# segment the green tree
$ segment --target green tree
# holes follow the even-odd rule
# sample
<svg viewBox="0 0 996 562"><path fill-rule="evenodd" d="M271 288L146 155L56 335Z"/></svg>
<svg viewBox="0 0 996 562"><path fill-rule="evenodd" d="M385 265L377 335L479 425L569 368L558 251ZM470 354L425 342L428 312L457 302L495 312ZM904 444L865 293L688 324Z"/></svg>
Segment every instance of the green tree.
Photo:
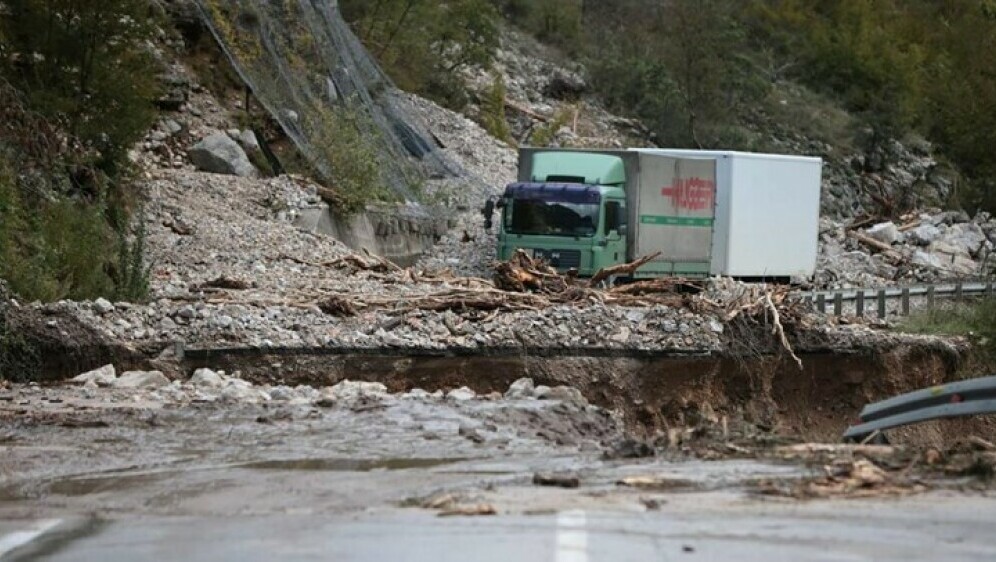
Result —
<svg viewBox="0 0 996 562"><path fill-rule="evenodd" d="M498 44L498 12L488 0L449 0L440 2L425 0L344 0L340 3L342 12L364 44L375 56L390 76L402 89L421 94L454 109L461 109L468 101L466 89L459 72L470 65L489 67Z"/></svg>
<svg viewBox="0 0 996 562"><path fill-rule="evenodd" d="M155 115L153 101L156 89L156 66L147 45L155 29L150 4L144 0L6 0L6 12L0 19L0 32L6 39L0 70L16 89L31 93L28 102L32 109L49 118L64 121L70 134L97 151L97 165L113 174L124 160L127 149L148 130Z"/></svg>

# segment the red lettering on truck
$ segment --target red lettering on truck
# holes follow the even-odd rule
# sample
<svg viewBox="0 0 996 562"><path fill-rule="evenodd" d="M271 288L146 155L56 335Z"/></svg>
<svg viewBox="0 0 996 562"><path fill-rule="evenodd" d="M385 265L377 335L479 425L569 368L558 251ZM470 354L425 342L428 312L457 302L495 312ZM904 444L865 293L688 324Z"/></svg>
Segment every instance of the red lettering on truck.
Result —
<svg viewBox="0 0 996 562"><path fill-rule="evenodd" d="M685 179L676 179L674 185L663 187L661 191L662 196L670 199L675 208L689 210L703 210L711 208L714 202L715 182L700 178L689 178Z"/></svg>

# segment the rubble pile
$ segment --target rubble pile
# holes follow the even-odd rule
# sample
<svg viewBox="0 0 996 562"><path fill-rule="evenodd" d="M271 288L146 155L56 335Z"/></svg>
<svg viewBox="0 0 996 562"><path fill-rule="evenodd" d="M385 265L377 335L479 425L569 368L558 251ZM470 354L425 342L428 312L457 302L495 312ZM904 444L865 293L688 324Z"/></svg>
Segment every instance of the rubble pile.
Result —
<svg viewBox="0 0 996 562"><path fill-rule="evenodd" d="M986 277L996 272L996 257L992 256L996 243L996 219L981 211L974 219L959 211L934 211L904 216L898 221L865 221L849 224L821 218L820 248L816 284L822 287L870 287L921 282Z"/></svg>
<svg viewBox="0 0 996 562"><path fill-rule="evenodd" d="M477 400L541 401L566 404L580 409L590 408L588 402L578 389L572 387L536 385L531 378L520 379L511 384L507 392L481 395L466 387L431 392L418 388L402 393L391 393L382 383L345 380L331 386L317 388L309 385L256 384L242 378L240 374L205 368L196 369L188 378L172 381L159 371L128 371L119 373L112 363L97 369L81 374L72 379L68 390L77 398L86 400L146 402L156 404L187 405L192 403L255 404L269 403L324 408L361 405L375 403L386 404L403 400L416 400L458 403ZM28 394L32 394L32 386L23 386L19 389Z"/></svg>

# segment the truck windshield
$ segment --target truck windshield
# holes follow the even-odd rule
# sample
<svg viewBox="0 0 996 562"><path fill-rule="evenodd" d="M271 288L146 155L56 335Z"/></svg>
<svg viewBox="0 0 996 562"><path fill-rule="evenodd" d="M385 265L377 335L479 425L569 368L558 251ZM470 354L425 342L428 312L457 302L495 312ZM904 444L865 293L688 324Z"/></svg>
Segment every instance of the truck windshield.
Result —
<svg viewBox="0 0 996 562"><path fill-rule="evenodd" d="M578 203L529 199L512 199L505 209L505 232L516 234L586 237L595 235L599 219L599 203Z"/></svg>

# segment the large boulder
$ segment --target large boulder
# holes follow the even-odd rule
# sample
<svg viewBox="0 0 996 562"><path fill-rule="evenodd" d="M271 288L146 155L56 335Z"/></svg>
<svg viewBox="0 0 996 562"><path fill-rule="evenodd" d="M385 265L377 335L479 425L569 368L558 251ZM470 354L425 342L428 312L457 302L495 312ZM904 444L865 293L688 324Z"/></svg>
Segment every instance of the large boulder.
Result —
<svg viewBox="0 0 996 562"><path fill-rule="evenodd" d="M908 233L909 240L915 244L922 246L927 246L941 238L942 232L938 227L931 224L922 224Z"/></svg>
<svg viewBox="0 0 996 562"><path fill-rule="evenodd" d="M867 229L866 234L870 237L883 243L891 245L900 240L901 233L896 225L892 221L888 222L877 224Z"/></svg>
<svg viewBox="0 0 996 562"><path fill-rule="evenodd" d="M257 177L257 171L250 161L242 147L226 133L220 132L208 136L191 148L188 153L191 160L198 169L206 172L247 177Z"/></svg>
<svg viewBox="0 0 996 562"><path fill-rule="evenodd" d="M116 371L114 365L108 364L98 369L87 372L77 376L72 379L73 382L84 384L90 383L103 387L110 386L116 381Z"/></svg>
<svg viewBox="0 0 996 562"><path fill-rule="evenodd" d="M987 240L987 236L980 226L974 223L962 223L950 226L944 234L941 241L950 246L954 247L958 253L962 253L970 257L977 255Z"/></svg>

